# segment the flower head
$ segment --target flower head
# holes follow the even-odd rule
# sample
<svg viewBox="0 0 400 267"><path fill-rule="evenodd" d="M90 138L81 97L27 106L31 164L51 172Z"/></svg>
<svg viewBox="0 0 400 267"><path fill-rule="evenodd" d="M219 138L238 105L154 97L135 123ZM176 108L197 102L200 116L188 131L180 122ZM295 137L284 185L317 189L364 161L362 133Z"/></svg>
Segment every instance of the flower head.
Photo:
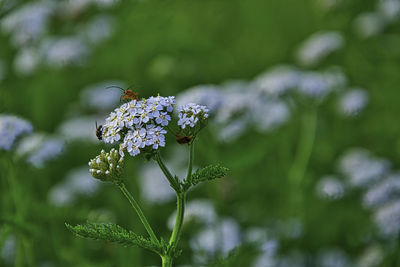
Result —
<svg viewBox="0 0 400 267"><path fill-rule="evenodd" d="M173 96L168 97L154 96L147 99L135 100L125 103L113 111L106 120L106 122L103 126L103 140L107 143L121 142L120 147L120 153L123 154L125 150L132 156L136 156L144 150L156 149L165 146L165 135L167 132L163 127L167 126L171 118L170 114L172 113L175 100Z"/></svg>
<svg viewBox="0 0 400 267"><path fill-rule="evenodd" d="M178 115L179 121L178 119L178 124L181 128L181 129L185 130L186 127L191 128L195 128L199 124L200 128L206 124L209 115L208 114L208 109L207 107L192 103L190 103L180 107L178 110Z"/></svg>
<svg viewBox="0 0 400 267"><path fill-rule="evenodd" d="M0 150L10 150L14 143L17 138L23 134L32 132L33 129L32 124L25 120L12 115L0 115Z"/></svg>
<svg viewBox="0 0 400 267"><path fill-rule="evenodd" d="M90 169L89 171L94 178L104 181L108 181L115 182L119 181L122 173L122 169L124 157L119 154L117 150L113 148L108 153L103 150L101 151L100 155L96 156L97 157L89 161L89 165Z"/></svg>

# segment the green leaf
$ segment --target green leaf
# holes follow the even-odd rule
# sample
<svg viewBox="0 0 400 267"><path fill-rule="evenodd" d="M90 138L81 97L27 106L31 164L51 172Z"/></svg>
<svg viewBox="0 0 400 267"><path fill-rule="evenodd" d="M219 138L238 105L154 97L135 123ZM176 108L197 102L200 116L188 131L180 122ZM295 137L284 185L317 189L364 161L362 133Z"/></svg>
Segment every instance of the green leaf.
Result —
<svg viewBox="0 0 400 267"><path fill-rule="evenodd" d="M125 229L118 225L110 223L92 223L88 222L88 223L82 225L80 224L73 226L67 223L65 224L68 229L72 232L81 237L90 239L99 240L118 243L127 246L137 246L142 248L147 249L160 254L162 250L157 243L156 244L149 239L142 236L138 235L131 231Z"/></svg>
<svg viewBox="0 0 400 267"><path fill-rule="evenodd" d="M185 184L187 184L191 186L196 185L202 182L208 181L224 177L230 169L221 166L217 164L218 165L210 165L203 168L199 169L193 174L192 175L190 180L189 181L185 181Z"/></svg>

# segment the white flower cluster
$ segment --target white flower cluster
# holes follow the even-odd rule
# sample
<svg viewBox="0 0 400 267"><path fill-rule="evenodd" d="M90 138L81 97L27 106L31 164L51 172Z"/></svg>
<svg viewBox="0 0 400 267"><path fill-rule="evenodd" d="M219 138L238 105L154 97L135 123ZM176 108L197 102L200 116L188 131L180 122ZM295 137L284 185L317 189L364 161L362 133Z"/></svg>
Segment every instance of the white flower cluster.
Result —
<svg viewBox="0 0 400 267"><path fill-rule="evenodd" d="M343 115L348 116L354 116L358 114L365 108L368 103L369 99L368 93L363 89L357 88L348 91L343 94L339 101L339 110Z"/></svg>
<svg viewBox="0 0 400 267"><path fill-rule="evenodd" d="M192 103L190 103L183 106L179 107L178 112L178 116L179 120L178 121L178 125L183 129L185 129L187 125L191 128L194 128L198 123L199 122L201 123L207 120L208 116L208 111L209 111L207 107Z"/></svg>
<svg viewBox="0 0 400 267"><path fill-rule="evenodd" d="M321 178L316 185L317 193L321 198L328 199L339 199L343 197L344 195L345 189L343 184L339 179L332 175L328 175Z"/></svg>
<svg viewBox="0 0 400 267"><path fill-rule="evenodd" d="M167 132L163 127L168 125L171 118L170 114L172 113L175 102L175 98L173 96L167 97L156 96L158 97L151 97L147 99L143 99L139 101L133 100L122 105L114 110L106 120L106 122L103 128L103 140L107 143L113 143L122 140L120 147L120 152L122 155L125 148L132 157L140 154L142 148L149 147L156 149L165 146L165 135Z"/></svg>
<svg viewBox="0 0 400 267"><path fill-rule="evenodd" d="M23 134L32 132L33 128L31 124L27 121L18 117L11 115L0 115L0 150L10 150L15 141L19 136Z"/></svg>
<svg viewBox="0 0 400 267"><path fill-rule="evenodd" d="M326 57L333 52L343 47L344 43L344 39L340 33L332 31L333 32L318 32L312 35L302 43L298 51L297 52L297 56L300 63L306 66L313 66L319 63Z"/></svg>

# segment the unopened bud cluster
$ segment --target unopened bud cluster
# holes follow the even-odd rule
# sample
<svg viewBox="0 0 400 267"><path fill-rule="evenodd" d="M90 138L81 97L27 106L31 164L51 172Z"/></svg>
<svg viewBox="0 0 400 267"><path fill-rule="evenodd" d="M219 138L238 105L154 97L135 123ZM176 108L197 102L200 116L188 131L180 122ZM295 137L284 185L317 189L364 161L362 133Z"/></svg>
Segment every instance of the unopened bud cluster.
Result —
<svg viewBox="0 0 400 267"><path fill-rule="evenodd" d="M89 162L90 172L93 177L100 180L113 182L118 181L121 176L122 172L124 157L119 154L118 150L112 148L109 153L102 150L101 153Z"/></svg>

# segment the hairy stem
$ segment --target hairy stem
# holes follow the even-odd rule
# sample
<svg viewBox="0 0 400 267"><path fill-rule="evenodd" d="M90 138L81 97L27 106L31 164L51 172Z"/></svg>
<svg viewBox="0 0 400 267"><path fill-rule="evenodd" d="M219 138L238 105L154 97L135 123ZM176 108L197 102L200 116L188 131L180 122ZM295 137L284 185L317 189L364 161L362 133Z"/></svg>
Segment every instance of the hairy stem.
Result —
<svg viewBox="0 0 400 267"><path fill-rule="evenodd" d="M193 166L194 152L194 141L192 141L189 146L189 156L188 167L186 179L187 181L191 181L192 179L192 170Z"/></svg>
<svg viewBox="0 0 400 267"><path fill-rule="evenodd" d="M186 197L186 193L184 192L180 192L182 193L177 193L177 212L175 224L169 243L171 247L175 248L179 240L180 234L182 230L183 221L184 217L184 213Z"/></svg>
<svg viewBox="0 0 400 267"><path fill-rule="evenodd" d="M172 262L173 260L171 256L163 256L161 257L162 261L162 267L172 267Z"/></svg>
<svg viewBox="0 0 400 267"><path fill-rule="evenodd" d="M150 237L152 241L157 243L158 245L159 243L159 242L147 219L142 211L140 207L133 197L127 189L124 183L120 183L118 186L122 192L128 200L136 212L145 228Z"/></svg>

